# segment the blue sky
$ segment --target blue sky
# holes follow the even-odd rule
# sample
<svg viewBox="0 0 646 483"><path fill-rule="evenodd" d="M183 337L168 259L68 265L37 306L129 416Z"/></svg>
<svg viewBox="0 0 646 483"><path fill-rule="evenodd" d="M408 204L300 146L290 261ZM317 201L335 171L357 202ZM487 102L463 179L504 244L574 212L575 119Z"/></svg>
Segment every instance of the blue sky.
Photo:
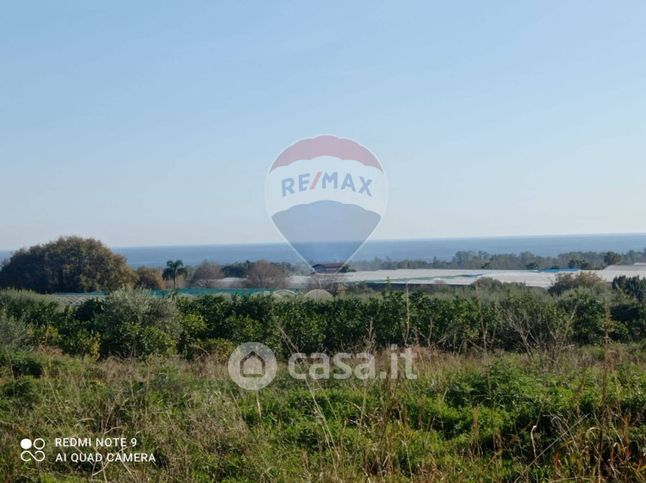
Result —
<svg viewBox="0 0 646 483"><path fill-rule="evenodd" d="M355 139L373 151L388 171L390 189L389 208L374 238L418 238L515 235L646 232L646 3L642 1L344 2L146 2L4 2L0 22L0 249L12 249L69 234L94 236L113 246L281 241L264 208L264 176L276 155L296 140L326 133Z"/></svg>

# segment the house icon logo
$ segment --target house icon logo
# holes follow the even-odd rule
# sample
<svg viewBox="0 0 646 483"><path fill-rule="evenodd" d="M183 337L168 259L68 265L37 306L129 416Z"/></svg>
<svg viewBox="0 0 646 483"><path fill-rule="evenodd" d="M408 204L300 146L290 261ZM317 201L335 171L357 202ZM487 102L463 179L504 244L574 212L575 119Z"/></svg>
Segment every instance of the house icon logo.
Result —
<svg viewBox="0 0 646 483"><path fill-rule="evenodd" d="M273 351L263 344L254 342L249 342L239 345L229 358L228 367L229 375L236 384L244 389L251 390L258 390L267 386L275 378L277 367L276 359Z"/></svg>
<svg viewBox="0 0 646 483"><path fill-rule="evenodd" d="M265 361L259 355L252 351L252 352L246 355L240 362L240 373L245 377L262 377L265 372Z"/></svg>

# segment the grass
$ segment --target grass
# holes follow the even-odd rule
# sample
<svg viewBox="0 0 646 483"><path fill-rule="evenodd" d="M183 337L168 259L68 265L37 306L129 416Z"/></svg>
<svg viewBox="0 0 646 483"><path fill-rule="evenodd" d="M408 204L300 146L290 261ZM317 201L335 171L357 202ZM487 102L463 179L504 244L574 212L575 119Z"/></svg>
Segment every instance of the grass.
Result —
<svg viewBox="0 0 646 483"><path fill-rule="evenodd" d="M606 347L586 347L570 350L556 363L542 354L525 355L509 353L459 355L418 349L417 379L301 381L291 379L282 365L275 381L259 393L242 391L228 377L225 359L212 356L189 361L171 356L134 360L107 359L99 362L49 351L5 353L0 360L0 475L4 481L501 481L646 481L646 354L636 345L614 345ZM138 451L154 453L156 463L90 463L54 462L54 452L92 452L96 449L54 449L54 437L122 437L138 439ZM20 461L19 441L24 438L45 438L47 459L40 464Z"/></svg>

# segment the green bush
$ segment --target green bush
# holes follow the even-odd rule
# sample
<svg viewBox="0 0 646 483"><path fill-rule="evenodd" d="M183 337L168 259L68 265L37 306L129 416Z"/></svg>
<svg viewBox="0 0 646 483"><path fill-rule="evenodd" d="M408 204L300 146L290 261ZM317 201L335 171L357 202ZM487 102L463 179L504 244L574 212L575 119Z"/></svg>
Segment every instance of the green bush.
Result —
<svg viewBox="0 0 646 483"><path fill-rule="evenodd" d="M0 354L0 366L5 367L9 370L13 377L15 377L27 375L36 377L40 377L44 371L43 358L33 353L21 351L15 352L2 351Z"/></svg>
<svg viewBox="0 0 646 483"><path fill-rule="evenodd" d="M19 405L23 408L29 408L38 402L41 398L41 394L38 389L37 381L31 376L25 375L0 385L0 395L8 400L5 401L9 407L13 404Z"/></svg>
<svg viewBox="0 0 646 483"><path fill-rule="evenodd" d="M580 288L569 291L559 302L560 306L567 312L573 314L572 339L579 344L597 344L603 341L604 336L607 332L609 336L612 331L606 304L593 290L589 289Z"/></svg>
<svg viewBox="0 0 646 483"><path fill-rule="evenodd" d="M631 302L629 303L618 303L611 308L612 319L616 322L616 332L623 336L617 340L632 341L646 340L646 302Z"/></svg>
<svg viewBox="0 0 646 483"><path fill-rule="evenodd" d="M204 321L206 325L206 338L228 338L230 335L229 328L226 324L226 320L234 311L234 302L228 300L221 296L209 295L193 298L179 298L177 302L179 310L185 315L193 314L201 317Z"/></svg>
<svg viewBox="0 0 646 483"><path fill-rule="evenodd" d="M517 365L496 361L492 365L484 370L470 370L454 376L447 389L445 396L448 403L455 406L481 405L511 409L525 402L531 401L536 390L531 384L536 381L525 375Z"/></svg>
<svg viewBox="0 0 646 483"><path fill-rule="evenodd" d="M95 358L99 356L100 352L101 340L100 329L93 320L89 321L79 320L70 315L58 325L58 332L60 337L59 347L67 353L78 355L88 355Z"/></svg>
<svg viewBox="0 0 646 483"><path fill-rule="evenodd" d="M181 315L173 299L167 298L156 298L146 291L135 289L122 289L112 293L103 301L101 312L97 315L96 326L101 336L101 354L105 356L110 355L117 355L125 357L138 356L145 356L155 354L168 354L176 349L182 330Z"/></svg>
<svg viewBox="0 0 646 483"><path fill-rule="evenodd" d="M62 306L56 300L49 296L37 294L27 290L19 290L8 289L4 290L0 290L0 310L13 317L35 326L40 326L55 325L64 315Z"/></svg>
<svg viewBox="0 0 646 483"><path fill-rule="evenodd" d="M566 291L578 288L585 288L594 290L597 293L601 293L608 290L608 284L600 277L596 274L591 272L580 272L576 274L558 274L555 284L549 289L549 292L554 295L560 295L566 292Z"/></svg>
<svg viewBox="0 0 646 483"><path fill-rule="evenodd" d="M279 328L280 333L275 335L282 338L285 353L300 352L311 353L323 350L326 333L326 322L316 309L319 302L304 301L286 304L281 306L275 322Z"/></svg>
<svg viewBox="0 0 646 483"><path fill-rule="evenodd" d="M568 313L559 306L553 298L548 296L544 293L528 290L514 290L499 302L500 309L500 323L493 342L497 348L508 350L517 350L521 349L525 351L540 350L549 350L568 341L571 336L571 321Z"/></svg>
<svg viewBox="0 0 646 483"><path fill-rule="evenodd" d="M0 310L0 350L9 351L22 347L26 347L31 339L31 332L29 327L23 322L7 314L2 310Z"/></svg>
<svg viewBox="0 0 646 483"><path fill-rule="evenodd" d="M615 278L612 283L612 288L617 291L622 293L639 301L642 302L646 301L646 279L642 278L638 276L632 277L621 276Z"/></svg>
<svg viewBox="0 0 646 483"><path fill-rule="evenodd" d="M207 331L207 327L205 321L201 316L193 314L189 314L181 317L181 332L179 337L178 348L179 353L190 359L197 355L200 355L200 346L199 341L205 337Z"/></svg>
<svg viewBox="0 0 646 483"><path fill-rule="evenodd" d="M137 324L124 324L127 343L124 348L126 354L137 357L144 357L152 355L168 355L176 353L178 340L171 334L153 326L144 326Z"/></svg>
<svg viewBox="0 0 646 483"><path fill-rule="evenodd" d="M640 341L646 334L646 304L592 288L573 288L558 296L551 296L540 290L511 286L488 291L482 288L435 293L386 291L379 296L364 298L345 297L329 301L312 301L298 296L281 300L268 296L226 298L219 296L157 298L142 290L118 290L104 298L94 298L75 308L63 309L52 299L27 292L0 291L0 340L17 340L13 344L49 345L59 347L67 353L96 356L116 355L125 357L177 351L188 358L207 352L206 341L211 339L226 340L236 343L255 341L264 343L283 356L297 349L304 352L361 350L368 346L379 348L417 344L454 352L505 350L512 351L563 351L568 344L599 344L607 334L617 342Z"/></svg>

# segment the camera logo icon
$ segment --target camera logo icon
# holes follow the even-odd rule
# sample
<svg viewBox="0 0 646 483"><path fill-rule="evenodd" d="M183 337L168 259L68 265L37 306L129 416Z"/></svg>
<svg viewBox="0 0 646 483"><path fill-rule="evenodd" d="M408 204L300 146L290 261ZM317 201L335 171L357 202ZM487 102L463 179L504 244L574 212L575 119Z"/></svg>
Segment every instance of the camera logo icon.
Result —
<svg viewBox="0 0 646 483"><path fill-rule="evenodd" d="M33 460L37 462L42 462L45 458L45 454L43 450L46 444L43 438L37 438L32 441L30 438L25 438L20 441L20 446L23 450L20 455L21 461L28 462ZM35 451L30 451L33 449Z"/></svg>
<svg viewBox="0 0 646 483"><path fill-rule="evenodd" d="M243 389L256 391L262 389L272 382L276 374L277 368L277 364L275 356L272 350L263 344L255 342L250 342L239 345L231 355L228 362L228 367L229 375L236 384Z"/></svg>

